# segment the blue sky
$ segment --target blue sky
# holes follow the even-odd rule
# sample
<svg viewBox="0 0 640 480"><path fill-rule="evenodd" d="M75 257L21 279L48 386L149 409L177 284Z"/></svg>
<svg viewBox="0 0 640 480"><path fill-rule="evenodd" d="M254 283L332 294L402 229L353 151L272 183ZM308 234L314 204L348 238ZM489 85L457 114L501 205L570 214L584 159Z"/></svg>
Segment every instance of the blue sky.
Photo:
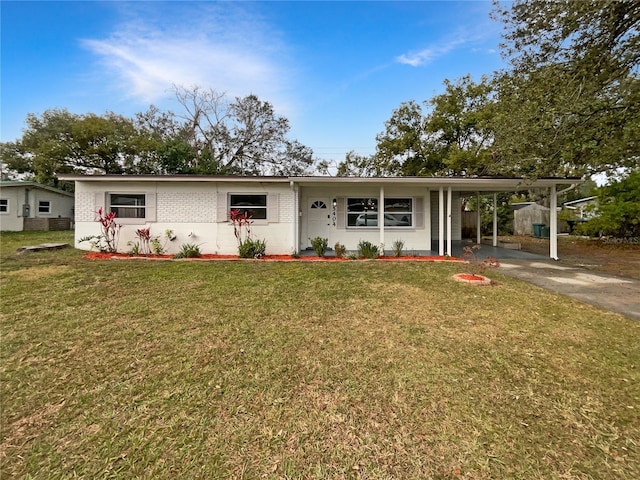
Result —
<svg viewBox="0 0 640 480"><path fill-rule="evenodd" d="M232 98L253 93L274 105L276 112L287 117L292 125L291 137L312 148L317 158L340 161L350 149L365 156L375 152L375 138L400 102L414 100L421 102L443 92L443 81L471 74L475 80L505 66L498 50L502 25L490 19L491 1L356 2L1 2L1 141L10 141L20 137L27 113L40 114L49 108L65 108L74 113L102 113L110 111L130 117L154 104L164 110L180 110L170 90L172 84L212 88Z"/></svg>

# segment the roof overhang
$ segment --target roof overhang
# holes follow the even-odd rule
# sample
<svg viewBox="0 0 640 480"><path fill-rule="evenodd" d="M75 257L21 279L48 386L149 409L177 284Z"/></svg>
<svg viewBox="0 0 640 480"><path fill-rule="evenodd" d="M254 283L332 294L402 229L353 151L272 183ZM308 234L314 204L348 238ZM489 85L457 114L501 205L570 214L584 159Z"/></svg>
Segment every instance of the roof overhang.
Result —
<svg viewBox="0 0 640 480"><path fill-rule="evenodd" d="M50 186L37 183L38 182L28 181L9 180L7 181L0 181L0 188L16 187L21 188L27 188L38 189L43 190L70 197L74 197L73 193L61 190Z"/></svg>
<svg viewBox="0 0 640 480"><path fill-rule="evenodd" d="M479 192L507 192L540 188L548 188L560 185L574 185L584 182L578 178L541 178L537 179L477 177L473 178L463 177L338 177L318 176L296 177L252 176L169 175L62 175L58 178L67 181L92 182L202 182L221 183L289 183L310 186L349 185L353 184L382 186L391 185L404 185L419 186L430 189L449 188L455 191L472 193Z"/></svg>

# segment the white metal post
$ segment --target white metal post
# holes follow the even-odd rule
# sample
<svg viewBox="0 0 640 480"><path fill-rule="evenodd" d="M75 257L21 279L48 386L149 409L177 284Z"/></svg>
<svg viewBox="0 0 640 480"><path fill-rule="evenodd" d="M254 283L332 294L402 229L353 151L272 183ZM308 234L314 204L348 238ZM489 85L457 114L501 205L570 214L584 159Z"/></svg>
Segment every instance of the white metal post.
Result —
<svg viewBox="0 0 640 480"><path fill-rule="evenodd" d="M450 185L447 190L447 246L446 255L452 256L452 238L451 240L452 234L452 188Z"/></svg>
<svg viewBox="0 0 640 480"><path fill-rule="evenodd" d="M385 187L381 186L379 196L378 214L379 236L379 242L382 250L384 248L385 240L384 217L384 200L385 196L384 192L384 188ZM384 249L380 254L384 255Z"/></svg>
<svg viewBox="0 0 640 480"><path fill-rule="evenodd" d="M444 256L444 196L443 187L439 187L439 229L438 233L439 235L438 248L438 252L439 256Z"/></svg>
<svg viewBox="0 0 640 480"><path fill-rule="evenodd" d="M476 219L477 237L476 242L479 246L481 243L481 222L480 201L480 192L477 192L477 212Z"/></svg>
<svg viewBox="0 0 640 480"><path fill-rule="evenodd" d="M497 199L497 193L494 193L493 196L493 247L497 247L498 243L497 237L498 233L497 210L498 210Z"/></svg>
<svg viewBox="0 0 640 480"><path fill-rule="evenodd" d="M428 243L428 250L431 250L432 246L431 216L431 198L430 191L427 187L424 205L424 219L425 235L427 239Z"/></svg>
<svg viewBox="0 0 640 480"><path fill-rule="evenodd" d="M556 185L554 184L550 189L550 258L558 261L557 238L557 196Z"/></svg>

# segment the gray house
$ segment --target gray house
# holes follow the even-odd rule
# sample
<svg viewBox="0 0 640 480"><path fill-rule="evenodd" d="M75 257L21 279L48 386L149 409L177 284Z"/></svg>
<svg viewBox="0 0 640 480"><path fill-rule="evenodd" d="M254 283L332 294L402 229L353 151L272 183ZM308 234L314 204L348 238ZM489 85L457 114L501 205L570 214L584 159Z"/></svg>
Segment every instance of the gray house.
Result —
<svg viewBox="0 0 640 480"><path fill-rule="evenodd" d="M25 181L0 181L0 231L46 230L61 230L70 229L74 213L74 194L33 182Z"/></svg>

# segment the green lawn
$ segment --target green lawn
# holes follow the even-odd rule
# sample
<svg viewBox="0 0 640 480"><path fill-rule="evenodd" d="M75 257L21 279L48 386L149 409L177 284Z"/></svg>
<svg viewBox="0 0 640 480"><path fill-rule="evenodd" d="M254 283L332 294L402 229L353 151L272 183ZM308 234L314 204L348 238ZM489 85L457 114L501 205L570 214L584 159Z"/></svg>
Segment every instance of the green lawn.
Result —
<svg viewBox="0 0 640 480"><path fill-rule="evenodd" d="M640 323L490 272L497 286L473 287L449 279L461 266L447 263L398 263L369 261L276 263L260 261L191 262L134 260L89 261L74 249L15 255L16 246L51 241L71 241L70 233L1 234L1 379L2 391L0 473L1 478L303 478L422 479L427 478L640 479Z"/></svg>

